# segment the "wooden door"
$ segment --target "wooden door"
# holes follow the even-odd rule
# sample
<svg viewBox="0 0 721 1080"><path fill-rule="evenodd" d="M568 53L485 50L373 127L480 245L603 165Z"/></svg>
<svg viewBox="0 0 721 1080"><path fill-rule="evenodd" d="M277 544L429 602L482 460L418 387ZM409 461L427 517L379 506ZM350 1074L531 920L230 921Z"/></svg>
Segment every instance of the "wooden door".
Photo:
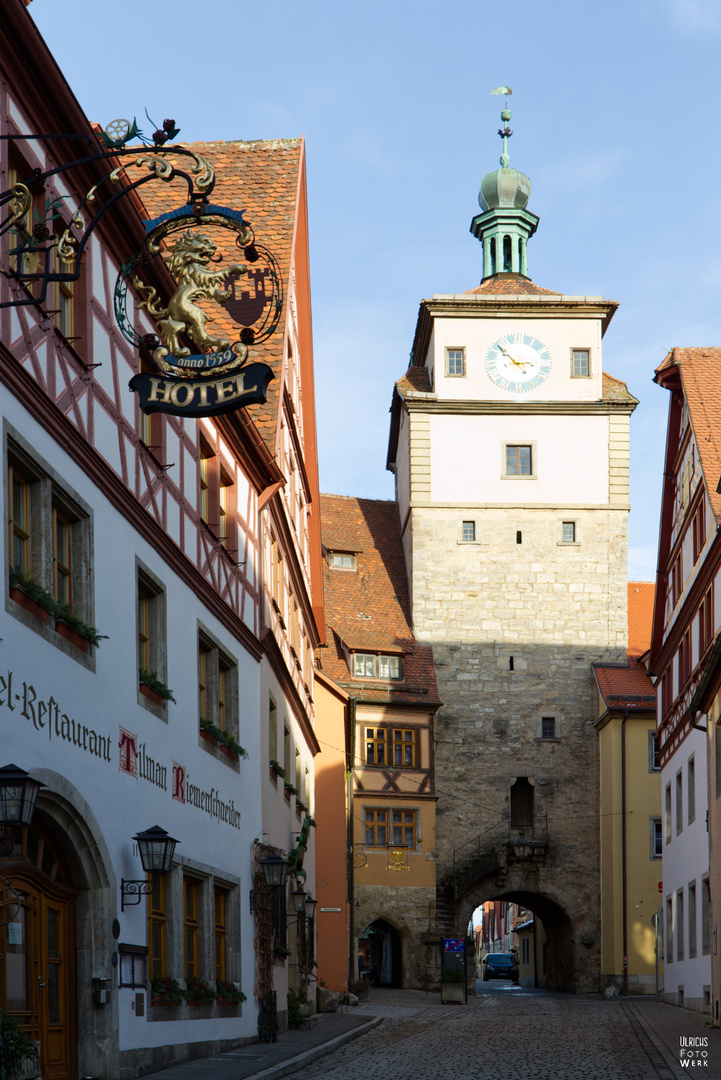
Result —
<svg viewBox="0 0 721 1080"><path fill-rule="evenodd" d="M69 890L52 882L38 880L44 876L23 868L20 872L3 874L10 887L3 886L0 922L5 924L0 932L0 1001L8 1013L29 1036L40 1044L40 1067L44 1080L70 1080L76 1055L74 964L74 902Z"/></svg>

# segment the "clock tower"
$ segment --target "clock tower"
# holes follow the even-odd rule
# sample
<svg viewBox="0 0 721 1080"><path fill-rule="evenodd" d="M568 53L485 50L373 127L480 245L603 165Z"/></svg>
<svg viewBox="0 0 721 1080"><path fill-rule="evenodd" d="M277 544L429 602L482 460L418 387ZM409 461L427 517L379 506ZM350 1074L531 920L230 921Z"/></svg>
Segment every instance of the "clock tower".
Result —
<svg viewBox="0 0 721 1080"><path fill-rule="evenodd" d="M602 341L618 305L599 296L562 294L536 285L528 275L527 245L539 221L526 207L532 187L527 176L509 166L510 111L505 109L501 166L483 179L471 232L483 245L483 278L478 286L460 294L439 294L421 302L409 368L394 388L388 466L394 473L411 599L413 627L417 639L432 645L442 708L436 717L438 930L464 934L472 912L482 901L512 899L535 912L548 934L547 983L562 990L596 991L600 969L599 832L597 785L597 694L592 667L596 662L627 664L627 519L629 507L629 418L637 403L623 382L602 371Z"/></svg>

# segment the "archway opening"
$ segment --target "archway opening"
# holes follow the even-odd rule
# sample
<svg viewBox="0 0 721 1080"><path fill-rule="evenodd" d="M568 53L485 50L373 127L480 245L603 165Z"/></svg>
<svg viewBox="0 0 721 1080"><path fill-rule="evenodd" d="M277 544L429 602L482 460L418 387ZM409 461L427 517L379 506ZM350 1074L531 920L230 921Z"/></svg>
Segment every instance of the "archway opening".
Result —
<svg viewBox="0 0 721 1080"><path fill-rule="evenodd" d="M362 978L370 981L373 985L389 987L402 987L401 939L397 930L386 919L377 919L366 927L359 937L359 972Z"/></svg>
<svg viewBox="0 0 721 1080"><path fill-rule="evenodd" d="M520 983L528 987L573 992L577 989L574 962L574 942L572 924L566 912L554 901L540 893L516 889L507 891L489 890L487 895L481 895L472 908L472 920L477 943L478 975L482 977L482 957L485 952L516 952L520 967Z"/></svg>

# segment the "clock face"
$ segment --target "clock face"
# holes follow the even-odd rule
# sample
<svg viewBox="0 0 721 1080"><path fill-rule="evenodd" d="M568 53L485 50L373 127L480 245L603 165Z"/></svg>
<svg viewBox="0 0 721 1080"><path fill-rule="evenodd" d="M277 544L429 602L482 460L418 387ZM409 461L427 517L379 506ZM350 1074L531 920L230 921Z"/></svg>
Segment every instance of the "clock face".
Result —
<svg viewBox="0 0 721 1080"><path fill-rule="evenodd" d="M485 358L485 368L490 379L502 389L517 393L525 392L538 387L546 380L551 370L551 355L547 346L531 334L520 331L508 334L498 339L488 348Z"/></svg>

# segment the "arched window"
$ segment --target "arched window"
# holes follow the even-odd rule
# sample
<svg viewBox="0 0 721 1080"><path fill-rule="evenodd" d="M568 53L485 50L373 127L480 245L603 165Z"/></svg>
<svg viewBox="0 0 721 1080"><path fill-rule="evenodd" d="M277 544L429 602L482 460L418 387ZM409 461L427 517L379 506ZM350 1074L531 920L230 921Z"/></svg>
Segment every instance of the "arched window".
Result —
<svg viewBox="0 0 721 1080"><path fill-rule="evenodd" d="M512 244L510 236L506 235L503 239L503 268L504 272L508 272L512 270Z"/></svg>
<svg viewBox="0 0 721 1080"><path fill-rule="evenodd" d="M496 239L491 237L490 244L490 274L492 275L496 273Z"/></svg>
<svg viewBox="0 0 721 1080"><path fill-rule="evenodd" d="M533 788L526 777L519 777L510 788L510 823L512 827L533 827Z"/></svg>

